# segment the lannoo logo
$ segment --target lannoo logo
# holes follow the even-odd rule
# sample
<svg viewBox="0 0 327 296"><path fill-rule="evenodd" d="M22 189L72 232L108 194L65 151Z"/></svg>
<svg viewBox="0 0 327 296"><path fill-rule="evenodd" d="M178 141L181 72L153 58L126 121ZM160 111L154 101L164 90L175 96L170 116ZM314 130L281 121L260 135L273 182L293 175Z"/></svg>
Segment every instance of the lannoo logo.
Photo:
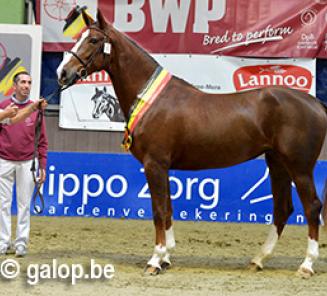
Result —
<svg viewBox="0 0 327 296"><path fill-rule="evenodd" d="M291 65L258 65L254 66L248 66L242 67L236 70L233 75L233 80L235 87L237 91L259 88L276 85L280 86L284 86L300 90L308 93L310 91L312 83L312 76L310 71L302 67Z"/></svg>

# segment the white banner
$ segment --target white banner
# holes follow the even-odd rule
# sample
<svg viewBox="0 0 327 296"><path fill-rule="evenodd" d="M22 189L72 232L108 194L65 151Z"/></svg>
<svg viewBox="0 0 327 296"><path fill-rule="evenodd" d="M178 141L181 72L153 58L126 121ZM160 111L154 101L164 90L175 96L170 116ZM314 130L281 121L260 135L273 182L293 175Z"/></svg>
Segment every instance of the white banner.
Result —
<svg viewBox="0 0 327 296"><path fill-rule="evenodd" d="M271 60L261 59L248 59L242 58L202 55L152 55L161 65L177 76L187 81L203 91L210 93L227 93L241 91L273 85L282 85L297 89L315 95L315 81L314 76L316 65L315 59L275 59ZM63 92L61 96L60 117L59 124L61 128L102 130L113 131L123 131L124 127L123 117L108 74L104 72L91 74L86 80L82 81Z"/></svg>
<svg viewBox="0 0 327 296"><path fill-rule="evenodd" d="M31 96L30 94L31 99L35 99L39 97L40 91L40 78L42 43L42 33L41 26L35 25L7 25L1 24L0 27L0 101L10 96L13 91L13 76L20 71L27 71L31 74L33 83L32 82Z"/></svg>
<svg viewBox="0 0 327 296"><path fill-rule="evenodd" d="M97 7L97 1L91 0L68 0L64 1L50 0L39 0L37 6L38 12L39 22L43 27L43 43L51 42L55 42L69 43L73 42L71 36L64 36L63 31L66 23L66 19L71 11L78 5L81 7L87 7L87 11L95 18Z"/></svg>

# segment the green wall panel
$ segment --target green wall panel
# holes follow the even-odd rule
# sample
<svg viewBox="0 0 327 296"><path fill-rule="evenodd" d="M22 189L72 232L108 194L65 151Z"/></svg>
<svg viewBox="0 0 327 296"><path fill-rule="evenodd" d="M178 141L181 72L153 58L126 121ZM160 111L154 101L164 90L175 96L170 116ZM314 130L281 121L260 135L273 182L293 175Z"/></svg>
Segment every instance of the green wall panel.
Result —
<svg viewBox="0 0 327 296"><path fill-rule="evenodd" d="M0 23L3 24L24 24L25 20L25 1L23 0L0 0Z"/></svg>

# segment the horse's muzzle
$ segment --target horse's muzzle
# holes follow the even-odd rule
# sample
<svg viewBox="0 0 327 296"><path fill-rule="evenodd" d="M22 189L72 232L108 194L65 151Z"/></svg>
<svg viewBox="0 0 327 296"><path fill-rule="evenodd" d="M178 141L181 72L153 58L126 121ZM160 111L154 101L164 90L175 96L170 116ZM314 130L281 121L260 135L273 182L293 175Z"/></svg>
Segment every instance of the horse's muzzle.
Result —
<svg viewBox="0 0 327 296"><path fill-rule="evenodd" d="M78 80L82 77L76 73L75 73L69 77L67 74L66 70L63 69L61 73L61 75L59 79L58 80L59 85L61 86L65 86L72 85Z"/></svg>

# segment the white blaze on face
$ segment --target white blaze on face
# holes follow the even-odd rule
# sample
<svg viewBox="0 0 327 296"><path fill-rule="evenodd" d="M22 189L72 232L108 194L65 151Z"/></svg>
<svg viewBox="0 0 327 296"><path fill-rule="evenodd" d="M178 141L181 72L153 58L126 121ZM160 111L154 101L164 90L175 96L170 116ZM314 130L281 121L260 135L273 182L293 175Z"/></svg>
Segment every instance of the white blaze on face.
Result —
<svg viewBox="0 0 327 296"><path fill-rule="evenodd" d="M71 53L65 53L62 61L60 64L57 69L57 75L58 79L60 79L62 71L65 65L70 61L73 56ZM86 39L90 32L90 31L88 28L81 36L81 37L74 46L71 50L71 52L77 53L78 50L84 40Z"/></svg>

